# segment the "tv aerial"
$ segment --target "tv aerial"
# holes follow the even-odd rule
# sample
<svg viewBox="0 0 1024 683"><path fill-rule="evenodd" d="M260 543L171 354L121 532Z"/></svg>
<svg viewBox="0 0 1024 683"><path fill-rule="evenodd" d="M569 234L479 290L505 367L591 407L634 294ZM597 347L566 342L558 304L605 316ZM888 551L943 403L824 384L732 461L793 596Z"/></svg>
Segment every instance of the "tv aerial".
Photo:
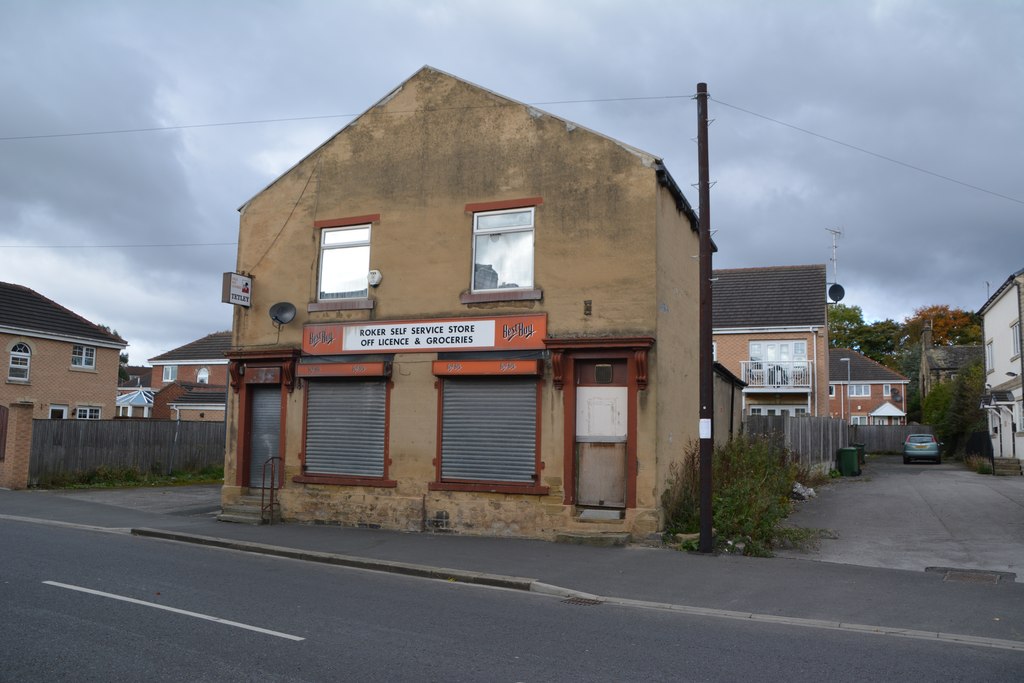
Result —
<svg viewBox="0 0 1024 683"><path fill-rule="evenodd" d="M833 268L833 280L828 289L828 295L833 303L837 303L843 299L845 295L845 289L838 283L837 268L837 240L842 237L843 233L842 228L826 228L826 230L832 234L832 254L831 261Z"/></svg>

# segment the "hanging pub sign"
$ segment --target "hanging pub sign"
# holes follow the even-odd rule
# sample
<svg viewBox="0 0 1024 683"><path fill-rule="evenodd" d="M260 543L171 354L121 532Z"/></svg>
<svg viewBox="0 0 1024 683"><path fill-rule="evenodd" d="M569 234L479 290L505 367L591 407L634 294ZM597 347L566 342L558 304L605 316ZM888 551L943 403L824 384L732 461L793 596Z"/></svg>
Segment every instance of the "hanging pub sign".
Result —
<svg viewBox="0 0 1024 683"><path fill-rule="evenodd" d="M223 274L222 287L222 302L237 305L248 307L251 305L252 278L237 273L229 272Z"/></svg>
<svg viewBox="0 0 1024 683"><path fill-rule="evenodd" d="M312 355L326 355L372 353L402 353L411 352L533 350L544 348L543 340L546 336L546 314L535 315L419 320L415 321L308 324L304 326L302 348L304 353Z"/></svg>

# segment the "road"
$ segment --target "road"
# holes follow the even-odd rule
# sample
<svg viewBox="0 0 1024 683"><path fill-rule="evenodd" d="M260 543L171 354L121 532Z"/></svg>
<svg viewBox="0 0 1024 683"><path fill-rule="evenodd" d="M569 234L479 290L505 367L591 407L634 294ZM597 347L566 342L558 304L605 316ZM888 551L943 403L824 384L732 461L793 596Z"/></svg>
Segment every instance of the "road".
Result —
<svg viewBox="0 0 1024 683"><path fill-rule="evenodd" d="M1024 663L1024 653L995 647L882 636L820 626L741 620L621 604L576 604L545 595L371 572L87 529L4 519L0 526L0 595L4 636L0 641L0 681L322 681L345 680L434 681L535 681L788 680L792 681L937 680L1005 681L1017 679Z"/></svg>

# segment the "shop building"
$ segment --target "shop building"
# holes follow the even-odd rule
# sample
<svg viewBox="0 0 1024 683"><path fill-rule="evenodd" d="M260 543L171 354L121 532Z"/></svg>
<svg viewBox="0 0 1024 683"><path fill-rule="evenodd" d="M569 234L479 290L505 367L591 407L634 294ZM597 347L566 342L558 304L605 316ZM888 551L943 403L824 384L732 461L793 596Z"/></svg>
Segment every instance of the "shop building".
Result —
<svg viewBox="0 0 1024 683"><path fill-rule="evenodd" d="M241 207L237 273L251 280L250 305L234 309L227 414L228 438L223 503L234 507L273 486L282 519L411 530L444 529L464 533L549 538L564 532L625 532L642 537L661 528L660 500L672 464L698 436L698 219L659 157L425 66Z"/></svg>

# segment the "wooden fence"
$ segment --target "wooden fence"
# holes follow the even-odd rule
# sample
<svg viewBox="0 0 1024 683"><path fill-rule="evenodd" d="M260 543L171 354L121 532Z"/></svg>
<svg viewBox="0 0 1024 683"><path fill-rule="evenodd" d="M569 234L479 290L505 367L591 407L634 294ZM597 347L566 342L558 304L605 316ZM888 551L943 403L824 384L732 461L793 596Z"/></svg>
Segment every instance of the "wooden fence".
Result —
<svg viewBox="0 0 1024 683"><path fill-rule="evenodd" d="M911 434L934 434L932 425L850 425L849 432L850 443L856 443L865 444L865 453L902 453L903 444L907 436Z"/></svg>
<svg viewBox="0 0 1024 683"><path fill-rule="evenodd" d="M751 415L745 417L744 428L746 434L754 436L766 436L777 440L779 445L784 446L798 457L801 464L804 469L821 472L827 472L835 466L837 450L850 444L846 421L839 419L802 416L798 417Z"/></svg>
<svg viewBox="0 0 1024 683"><path fill-rule="evenodd" d="M173 471L195 471L210 466L221 466L224 460L226 430L224 422L211 422L141 419L137 420L33 420L32 440L29 477L33 486L43 478L59 474L77 474L91 472L102 467L112 469L134 469L143 473L168 474Z"/></svg>

